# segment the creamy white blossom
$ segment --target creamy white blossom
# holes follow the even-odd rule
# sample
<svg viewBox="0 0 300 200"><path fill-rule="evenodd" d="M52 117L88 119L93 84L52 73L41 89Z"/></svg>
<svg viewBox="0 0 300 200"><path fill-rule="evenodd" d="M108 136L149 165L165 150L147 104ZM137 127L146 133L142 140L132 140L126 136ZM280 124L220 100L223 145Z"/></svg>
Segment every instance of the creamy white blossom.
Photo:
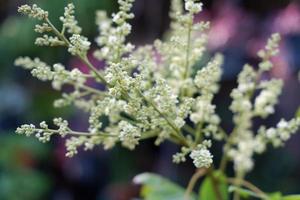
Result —
<svg viewBox="0 0 300 200"><path fill-rule="evenodd" d="M132 150L144 140L148 138L154 138L154 144L158 145L167 140L180 145L180 151L173 155L173 162L178 163L185 162L189 156L197 168L209 168L213 163L213 156L209 149L212 142L221 141L225 143L223 150L225 161L232 161L236 174L245 174L254 168L255 163L253 157L257 153L263 153L267 148L269 143L276 147L282 146L299 128L300 124L299 118L294 118L289 121L281 120L276 127L267 128L262 125L256 134L251 123L254 117L264 118L275 112L275 108L284 82L278 79L261 80L261 75L268 72L273 67L272 58L278 53L280 38L279 34L273 34L265 47L257 54L261 60L257 68L246 64L238 76L237 85L231 92L232 102L229 108L233 114L234 128L229 135L221 126L221 120L216 111L218 107L214 103L214 96L219 90L222 73L223 56L217 53L204 67L196 69L195 65L202 57L205 51L208 36L206 31L209 27L209 22L196 22L194 15L202 10L202 3L196 0L172 0L170 15L171 20L170 29L164 40L155 40L153 44L136 47L127 41L127 36L132 32L132 28L128 21L135 16L131 11L134 0L118 0L119 10L110 17L103 11L97 11L96 18L99 34L95 40L98 46L93 55L104 63L106 67L102 70L92 64L87 55L92 44L87 37L81 35L82 30L75 18L75 8L73 4L68 4L65 8L64 14L59 18L61 22L61 29L54 26L47 12L35 5L31 6L26 5L19 7L19 12L42 21L35 26L35 31L42 35L37 37L35 43L41 46L64 46L72 56L76 56L89 68L89 72L83 73L75 66L68 66L60 63L48 64L37 58L21 57L17 59L14 64L30 71L32 75L42 81L50 81L54 90L62 90L60 98L54 101L54 107L61 107L71 105L77 107L88 114L88 127L86 132L72 130L69 122L61 118L54 118L52 125L42 121L39 126L31 125L21 125L15 132L29 136L33 135L42 142L48 142L53 135L59 135L66 140L66 156L73 157L80 149L89 150L101 144L105 150L113 148L117 143ZM93 86L97 84L103 84L101 90ZM72 89L63 90L66 84Z"/></svg>
<svg viewBox="0 0 300 200"><path fill-rule="evenodd" d="M85 55L89 49L91 44L86 37L82 36L78 34L73 34L70 38L70 42L71 44L68 49L69 52L73 55Z"/></svg>
<svg viewBox="0 0 300 200"><path fill-rule="evenodd" d="M23 5L18 8L18 12L22 13L23 14L28 15L30 17L40 19L38 20L43 20L47 18L48 17L48 13L49 12L45 11L39 7L35 4L34 4L31 6L27 5Z"/></svg>
<svg viewBox="0 0 300 200"><path fill-rule="evenodd" d="M77 19L76 21L74 14L75 12L74 10L75 8L74 4L70 3L65 8L64 16L61 16L60 19L62 21L64 28L66 28L67 29L68 33L75 34L80 34L82 29L78 25Z"/></svg>
<svg viewBox="0 0 300 200"><path fill-rule="evenodd" d="M209 150L207 148L211 146L211 145L210 141L203 141L203 143L197 146L197 148L191 151L190 156L193 160L194 165L198 168L203 168L201 167L209 168L210 166L213 162L213 157Z"/></svg>

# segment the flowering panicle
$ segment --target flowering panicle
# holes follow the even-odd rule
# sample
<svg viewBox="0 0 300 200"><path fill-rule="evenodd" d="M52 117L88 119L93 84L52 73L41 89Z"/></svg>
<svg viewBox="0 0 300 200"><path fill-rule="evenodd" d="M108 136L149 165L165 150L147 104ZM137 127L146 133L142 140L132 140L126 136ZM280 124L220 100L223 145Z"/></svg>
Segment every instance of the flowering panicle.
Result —
<svg viewBox="0 0 300 200"><path fill-rule="evenodd" d="M216 55L211 62L208 63L207 66L198 71L195 77L194 82L196 86L199 90L202 95L210 95L215 94L218 90L219 87L218 82L220 81L222 72L221 66L223 62L223 58L222 55Z"/></svg>
<svg viewBox="0 0 300 200"><path fill-rule="evenodd" d="M132 7L134 0L118 0L119 6L119 12L113 14L111 21L107 16L106 12L98 11L97 14L97 18L96 22L99 28L100 34L96 39L97 44L99 45L100 49L94 52L95 57L101 60L104 59L110 62L119 62L122 56L123 55L132 51L134 47L131 43L126 43L126 37L130 34L131 30L131 25L127 21L133 18L135 16L130 11Z"/></svg>
<svg viewBox="0 0 300 200"><path fill-rule="evenodd" d="M51 22L48 13L35 5L31 6L25 5L18 8L20 12L43 22L35 26L35 31L43 35L35 40L38 46L64 46L70 54L77 57L89 68L90 72L84 74L77 67L70 70L62 64L57 63L51 66L36 58L23 57L16 59L15 64L31 71L32 75L42 81L51 81L53 89L62 90L65 85L71 85L73 90L69 92L62 92L62 96L53 103L55 107L73 105L88 113L88 120L89 126L87 132L79 132L71 129L68 122L60 118L53 119L53 123L58 129L53 129L43 121L38 128L32 124L22 125L15 132L28 136L35 135L41 142L48 142L54 134L66 138L67 156L71 157L78 153L79 149L89 150L98 145L102 145L104 149L110 149L119 143L123 146L132 150L143 140L149 138L155 138L155 145L159 145L167 139L181 146L180 151L173 156L174 163L186 162L188 155L197 168L209 168L213 162L213 155L209 150L212 141L221 140L225 142L224 150L225 158L232 160L237 173L246 173L254 167L253 154L265 151L267 143L271 143L276 147L281 145L300 127L300 120L296 118L287 122L283 120L274 128L260 127L258 134L254 134L251 121L253 117L266 117L273 113L282 88L282 81L275 79L260 81L260 76L272 68L271 58L278 53L280 36L276 33L269 39L265 48L257 54L262 59L256 71L251 65L245 65L238 77L238 86L232 91L231 96L233 100L230 109L233 113L233 119L235 126L231 134L227 135L220 125L221 120L216 111L216 107L213 103L213 98L219 89L222 72L223 55L216 54L207 65L195 72L194 66L206 49L207 36L206 31L209 27L209 22L195 22L194 15L202 10L202 3L196 0L172 0L170 16L172 21L170 30L164 40L156 40L153 45L148 45L136 47L125 40L131 31L131 26L128 21L134 17L131 11L134 0L118 0L119 10L109 18L105 11L96 11L96 23L100 32L95 41L99 47L93 54L97 59L105 61L106 66L103 71L99 70L90 61L87 55L92 43L81 34L81 30L75 17L75 8L73 4L68 4L63 15L59 18L62 23L62 30L57 29ZM101 91L88 85L88 78L106 86ZM107 123L102 123L103 116L107 119Z"/></svg>
<svg viewBox="0 0 300 200"><path fill-rule="evenodd" d="M66 29L68 33L73 34L80 34L82 30L81 27L78 26L78 23L74 16L75 10L74 11L75 7L74 4L70 3L65 8L64 16L62 16L60 17L60 21L62 21L63 25L63 29Z"/></svg>
<svg viewBox="0 0 300 200"><path fill-rule="evenodd" d="M192 88L194 88L191 77L190 76L192 72L191 69L198 59L202 58L202 55L206 49L205 45L207 41L207 36L204 31L209 27L209 23L194 23L194 14L198 11L200 12L202 9L202 3L198 3L194 0L186 0L184 1L186 13L184 13L181 6L181 2L174 0L172 3L170 15L172 19L171 25L171 29L168 35L168 40L163 42L158 40L153 44L157 50L162 56L161 68L161 72L169 75L168 81L172 86L177 93L182 92L183 95L187 95L184 93L192 92Z"/></svg>
<svg viewBox="0 0 300 200"><path fill-rule="evenodd" d="M43 20L47 18L48 17L48 13L49 12L45 11L39 7L35 4L31 5L33 6L25 5L23 5L18 8L18 12L23 13L21 14L28 15L30 17L35 18L39 20Z"/></svg>
<svg viewBox="0 0 300 200"><path fill-rule="evenodd" d="M271 128L265 129L267 128L263 126L259 129L257 137L264 140L265 144L270 143L275 147L278 147L284 145L284 141L285 142L290 138L292 134L296 133L300 126L300 121L299 117L294 119L289 120L291 121L287 121L283 119L277 124L276 128Z"/></svg>
<svg viewBox="0 0 300 200"><path fill-rule="evenodd" d="M66 43L62 41L57 37L55 36L56 37L45 35L42 36L44 37L40 37L36 38L35 44L38 46L52 46L50 47L58 46L62 46Z"/></svg>
<svg viewBox="0 0 300 200"><path fill-rule="evenodd" d="M70 130L68 127L68 123L67 121L62 119L63 118L55 118L53 121L53 123L59 128L57 129L50 129L48 128L48 124L44 121L40 123L40 128L36 128L35 125L29 124L31 125L23 125L18 128L17 127L16 133L19 134L25 134L26 136L30 136L34 134L41 142L46 142L50 141L51 136L55 134L58 134L62 136L63 137L68 134Z"/></svg>
<svg viewBox="0 0 300 200"><path fill-rule="evenodd" d="M250 171L253 167L253 155L258 150L264 151L265 141L260 137L255 137L254 132L251 130L252 126L252 118L256 116L264 118L274 113L274 106L278 101L278 97L281 93L282 85L282 81L274 79L269 80L259 81L261 74L271 69L273 65L270 59L280 51L278 49L280 38L279 34L273 34L267 43L266 47L262 50L259 51L258 55L262 60L257 71L250 65L245 65L238 78L238 87L232 91L231 96L233 100L230 108L234 114L234 118L235 128L229 139L231 143L235 145L236 147L229 145L225 146L224 150L233 161L236 171L243 173ZM259 94L252 104L252 98L256 90L261 90Z"/></svg>
<svg viewBox="0 0 300 200"><path fill-rule="evenodd" d="M58 63L53 65L53 67L51 67L45 63L43 62L38 58L32 59L28 57L21 57L15 60L15 65L18 66L22 67L26 69L31 70L31 74L35 77L42 81L52 81L52 85L54 89L59 90L61 90L61 88L64 84L68 84L72 85L76 88L83 88L83 86L86 80L86 78L84 74L76 68L71 71L66 70L64 66L63 65Z"/></svg>
<svg viewBox="0 0 300 200"><path fill-rule="evenodd" d="M259 84L258 88L262 90L260 94L256 97L254 105L254 115L260 116L264 118L268 116L269 114L273 114L275 110L274 109L275 103L276 105L278 101L278 97L281 93L282 88L283 84L282 80L279 80L273 79L269 81L263 81Z"/></svg>

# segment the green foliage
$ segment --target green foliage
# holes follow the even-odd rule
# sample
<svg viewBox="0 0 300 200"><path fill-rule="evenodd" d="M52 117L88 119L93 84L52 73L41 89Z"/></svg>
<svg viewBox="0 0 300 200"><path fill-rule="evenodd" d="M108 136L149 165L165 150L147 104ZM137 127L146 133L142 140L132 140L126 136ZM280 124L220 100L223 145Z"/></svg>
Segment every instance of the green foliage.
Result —
<svg viewBox="0 0 300 200"><path fill-rule="evenodd" d="M288 196L284 196L283 199L284 200L300 200L300 195L286 195Z"/></svg>
<svg viewBox="0 0 300 200"><path fill-rule="evenodd" d="M18 200L22 199L35 200L41 199L46 193L49 189L50 185L49 178L34 168L36 164L42 159L46 159L48 151L46 146L39 143L28 138L24 138L13 135L5 136L1 134L0 141L1 150L0 153L0 200Z"/></svg>
<svg viewBox="0 0 300 200"><path fill-rule="evenodd" d="M144 173L135 177L134 180L135 183L142 184L141 195L145 200L183 200L184 198L185 189L172 182L171 181L160 176L152 173ZM192 196L191 200L195 200L196 199L194 194L192 194Z"/></svg>
<svg viewBox="0 0 300 200"><path fill-rule="evenodd" d="M226 178L225 175L218 171L216 171L216 172L206 177L201 186L199 193L199 200L203 200L207 199L212 200L217 200L219 199L217 195L216 190L220 191L219 192L220 197L221 196L223 200L227 200L229 199L228 194L228 186L226 182L225 181Z"/></svg>
<svg viewBox="0 0 300 200"><path fill-rule="evenodd" d="M267 200L283 200L282 195L280 192L277 192L273 193L269 195L269 199Z"/></svg>

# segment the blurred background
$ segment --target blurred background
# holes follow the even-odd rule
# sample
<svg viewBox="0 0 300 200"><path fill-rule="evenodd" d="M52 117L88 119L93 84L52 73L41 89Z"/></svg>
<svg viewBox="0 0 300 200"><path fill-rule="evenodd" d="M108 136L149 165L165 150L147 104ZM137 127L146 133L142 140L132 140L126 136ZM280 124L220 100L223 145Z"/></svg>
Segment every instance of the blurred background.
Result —
<svg viewBox="0 0 300 200"><path fill-rule="evenodd" d="M33 138L27 138L13 134L16 127L24 123L36 123L42 120L48 121L57 116L62 116L68 119L76 127L84 126L86 119L79 111L73 108L53 109L52 101L60 95L52 90L50 84L38 82L29 73L13 66L14 59L19 56L40 57L48 63L60 62L80 66L80 62L72 57L63 49L37 47L33 45L36 35L33 30L35 22L17 14L17 7L25 3L35 3L50 12L51 19L58 24L58 18L63 12L63 7L71 1L55 0L34 0L30 1L20 0L0 0L0 200L36 200L40 199L61 200L128 200L138 196L139 187L134 185L131 180L136 174L148 171L159 173L185 186L193 171L193 167L190 161L184 164L176 165L172 164L172 155L178 150L176 146L166 143L159 147L154 147L153 141L144 142L133 152L118 147L110 151L104 151L98 148L91 152L82 152L77 156L71 159L65 158L64 140L56 138L49 144L41 144ZM281 54L275 58L276 66L265 78L274 77L282 78L286 84L276 114L263 121L255 121L254 124L265 123L270 126L276 124L282 117L288 119L292 118L300 103L299 84L297 75L300 68L300 0L203 0L205 7L204 11L196 19L210 20L212 24L209 41L209 51L206 56L207 60L216 51L222 52L225 56L224 73L221 90L215 101L218 106L218 112L224 120L223 125L226 130L231 130L232 125L230 112L228 108L230 101L229 95L230 91L236 84L236 76L245 62L253 64L258 62L256 55L257 50L264 46L266 40L272 32L282 33ZM280 190L286 194L300 193L300 135L295 135L284 148L270 151L266 154L257 157L255 173L248 174L247 178L265 191L269 192ZM132 20L133 28L133 34L127 39L137 45L147 44L158 38L162 38L165 31L169 23L168 12L170 0L136 0L134 11L136 18ZM117 0L74 0L77 17L85 35L92 41L97 35L94 19L96 10L103 9L111 13L117 10ZM220 147L216 145L215 150L215 159L219 158Z"/></svg>

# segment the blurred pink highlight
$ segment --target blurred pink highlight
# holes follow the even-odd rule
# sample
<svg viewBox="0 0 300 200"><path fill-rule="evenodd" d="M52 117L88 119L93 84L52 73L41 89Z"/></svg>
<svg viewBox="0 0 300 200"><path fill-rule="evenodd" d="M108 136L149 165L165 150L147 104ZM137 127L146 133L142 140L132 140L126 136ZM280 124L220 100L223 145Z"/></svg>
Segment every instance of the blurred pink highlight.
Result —
<svg viewBox="0 0 300 200"><path fill-rule="evenodd" d="M236 35L236 31L238 30L239 23L238 21L241 17L241 13L238 8L233 5L229 3L224 4L226 5L222 5L222 9L218 9L218 14L216 18L212 20L211 24L211 28L209 32L209 42L208 40L209 49L216 49L220 48L224 46L228 43L230 39Z"/></svg>
<svg viewBox="0 0 300 200"><path fill-rule="evenodd" d="M295 3L292 3L279 13L274 20L272 29L276 32L280 32L281 34L285 34L300 33L300 10L299 6Z"/></svg>

